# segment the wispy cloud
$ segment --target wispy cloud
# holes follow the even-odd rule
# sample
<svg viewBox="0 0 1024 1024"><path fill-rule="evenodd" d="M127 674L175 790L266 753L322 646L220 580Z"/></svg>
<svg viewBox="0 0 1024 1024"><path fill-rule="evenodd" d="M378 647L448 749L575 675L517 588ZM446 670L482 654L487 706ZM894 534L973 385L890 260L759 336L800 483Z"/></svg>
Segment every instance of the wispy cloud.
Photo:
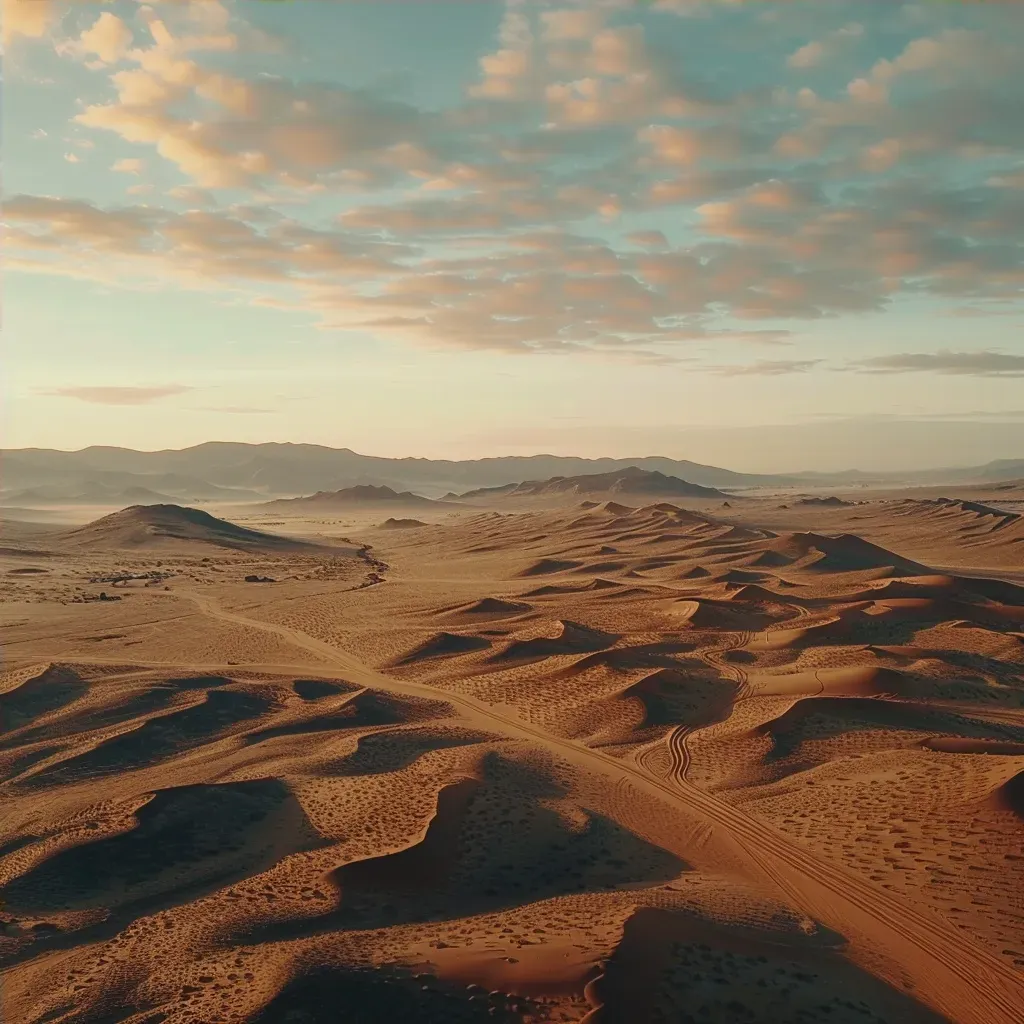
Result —
<svg viewBox="0 0 1024 1024"><path fill-rule="evenodd" d="M140 405L194 390L191 386L172 384L152 387L124 386L87 386L58 388L41 391L40 393L51 397L70 398L94 404L111 405Z"/></svg>
<svg viewBox="0 0 1024 1024"><path fill-rule="evenodd" d="M888 356L874 357L849 364L848 368L857 372L887 374L923 372L956 376L999 377L1024 377L1024 356L993 351L965 352L942 350L934 353L901 353Z"/></svg>
<svg viewBox="0 0 1024 1024"><path fill-rule="evenodd" d="M709 366L705 368L710 372L722 376L734 377L739 376L774 376L808 372L824 360L818 359L806 360L760 360L750 363L741 364Z"/></svg>
<svg viewBox="0 0 1024 1024"><path fill-rule="evenodd" d="M1009 410L924 411L901 413L872 413L853 415L842 412L816 412L807 417L808 422L826 421L852 423L873 423L888 422L899 423L974 422L1017 423L1024 420L1024 409Z"/></svg>
<svg viewBox="0 0 1024 1024"><path fill-rule="evenodd" d="M271 414L281 411L276 409L265 407L246 406L234 405L226 405L224 406L205 406L199 407L199 411L233 414Z"/></svg>

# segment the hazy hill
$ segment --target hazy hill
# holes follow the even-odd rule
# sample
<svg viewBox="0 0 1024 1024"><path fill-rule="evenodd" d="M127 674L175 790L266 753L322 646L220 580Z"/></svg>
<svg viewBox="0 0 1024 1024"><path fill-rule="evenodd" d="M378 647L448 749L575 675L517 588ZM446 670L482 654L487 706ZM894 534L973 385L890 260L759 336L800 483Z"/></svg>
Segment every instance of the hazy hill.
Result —
<svg viewBox="0 0 1024 1024"><path fill-rule="evenodd" d="M155 496L164 496L172 501L252 501L264 496L258 491L241 487L225 486L218 477L164 469L157 461L147 466L145 460L128 463L135 468L124 468L117 465L118 459L108 460L102 454L94 457L91 453L129 451L121 449L85 449L79 452L61 452L38 449L0 452L0 488L5 504L17 503L26 491L35 502L56 504L129 503L133 492L137 493L136 501L153 501ZM150 456L162 453L128 453L134 455Z"/></svg>
<svg viewBox="0 0 1024 1024"><path fill-rule="evenodd" d="M30 506L34 505L93 504L143 505L169 503L174 504L177 496L159 492L143 486L113 487L97 481L86 481L81 486L67 485L41 485L14 492L4 492L5 504Z"/></svg>
<svg viewBox="0 0 1024 1024"><path fill-rule="evenodd" d="M309 496L285 499L279 499L266 503L261 507L287 511L315 510L338 506L412 505L423 506L441 504L437 501L406 491L399 492L387 486L357 485L335 491L321 491Z"/></svg>
<svg viewBox="0 0 1024 1024"><path fill-rule="evenodd" d="M949 470L947 479L953 482L991 482L1014 481L1024 477L1024 459L1003 459L990 462L980 467L955 470Z"/></svg>
<svg viewBox="0 0 1024 1024"><path fill-rule="evenodd" d="M103 517L79 528L65 532L53 538L59 543L79 549L114 550L190 545L210 545L223 548L255 552L278 553L315 550L316 545L242 527L197 509L170 504L155 505L136 505Z"/></svg>
<svg viewBox="0 0 1024 1024"><path fill-rule="evenodd" d="M529 481L497 488L487 488L470 491L458 496L463 499L488 498L514 499L562 495L620 497L629 497L641 500L656 498L687 498L722 499L729 496L715 488L700 486L685 480L656 471L649 471L636 467L629 468L601 474L588 474L568 477L558 476L542 481Z"/></svg>

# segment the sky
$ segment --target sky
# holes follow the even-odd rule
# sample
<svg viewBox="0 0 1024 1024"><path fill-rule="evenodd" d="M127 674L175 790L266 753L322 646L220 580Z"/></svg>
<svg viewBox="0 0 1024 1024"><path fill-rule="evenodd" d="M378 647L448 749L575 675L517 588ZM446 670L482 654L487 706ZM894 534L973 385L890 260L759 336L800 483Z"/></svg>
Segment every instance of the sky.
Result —
<svg viewBox="0 0 1024 1024"><path fill-rule="evenodd" d="M4 446L180 448L209 440L313 442L379 455L460 458L542 453L624 457L659 454L753 471L926 468L1024 456L1024 76L1024 3L941 0L562 0L199 0L191 2L4 0Z"/></svg>

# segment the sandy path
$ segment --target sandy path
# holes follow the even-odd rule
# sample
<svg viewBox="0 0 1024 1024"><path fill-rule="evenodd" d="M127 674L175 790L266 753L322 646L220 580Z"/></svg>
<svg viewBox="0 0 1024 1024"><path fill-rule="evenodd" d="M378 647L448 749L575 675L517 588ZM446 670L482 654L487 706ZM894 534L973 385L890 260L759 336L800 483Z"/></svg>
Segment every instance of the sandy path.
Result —
<svg viewBox="0 0 1024 1024"><path fill-rule="evenodd" d="M260 621L222 608L209 596L178 593L196 603L204 613L227 622L271 632L308 651L330 660L351 682L400 694L439 698L463 710L469 720L482 727L546 746L569 760L620 780L627 776L630 782L705 820L709 827L721 828L748 853L752 867L782 891L794 906L846 936L855 950L872 957L882 956L888 963L880 969L890 983L905 990L959 1024L1020 1024L1024 1017L1024 978L994 955L969 940L942 917L897 896L799 846L767 824L678 778L670 784L650 775L639 767L570 740L554 737L473 698L421 684L396 680L373 670L348 653L290 627Z"/></svg>

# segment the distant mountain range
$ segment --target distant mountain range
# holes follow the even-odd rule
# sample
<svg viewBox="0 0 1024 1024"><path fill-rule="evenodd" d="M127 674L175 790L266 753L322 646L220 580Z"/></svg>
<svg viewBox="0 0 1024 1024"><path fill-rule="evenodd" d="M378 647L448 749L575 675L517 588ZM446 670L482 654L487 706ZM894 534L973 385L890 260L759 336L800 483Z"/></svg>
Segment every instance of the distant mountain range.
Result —
<svg viewBox="0 0 1024 1024"><path fill-rule="evenodd" d="M260 501L370 485L432 497L524 481L536 481L620 472L632 467L677 478L699 486L734 491L763 487L959 484L1007 481L1024 477L1024 460L998 460L984 466L899 474L839 473L751 474L670 458L596 459L543 455L458 461L364 456L353 451L306 444L210 442L184 449L146 452L123 448L95 446L72 452L44 449L17 449L0 452L0 499L6 505L118 502L130 496L139 501L137 487L152 493L153 498L222 503Z"/></svg>

